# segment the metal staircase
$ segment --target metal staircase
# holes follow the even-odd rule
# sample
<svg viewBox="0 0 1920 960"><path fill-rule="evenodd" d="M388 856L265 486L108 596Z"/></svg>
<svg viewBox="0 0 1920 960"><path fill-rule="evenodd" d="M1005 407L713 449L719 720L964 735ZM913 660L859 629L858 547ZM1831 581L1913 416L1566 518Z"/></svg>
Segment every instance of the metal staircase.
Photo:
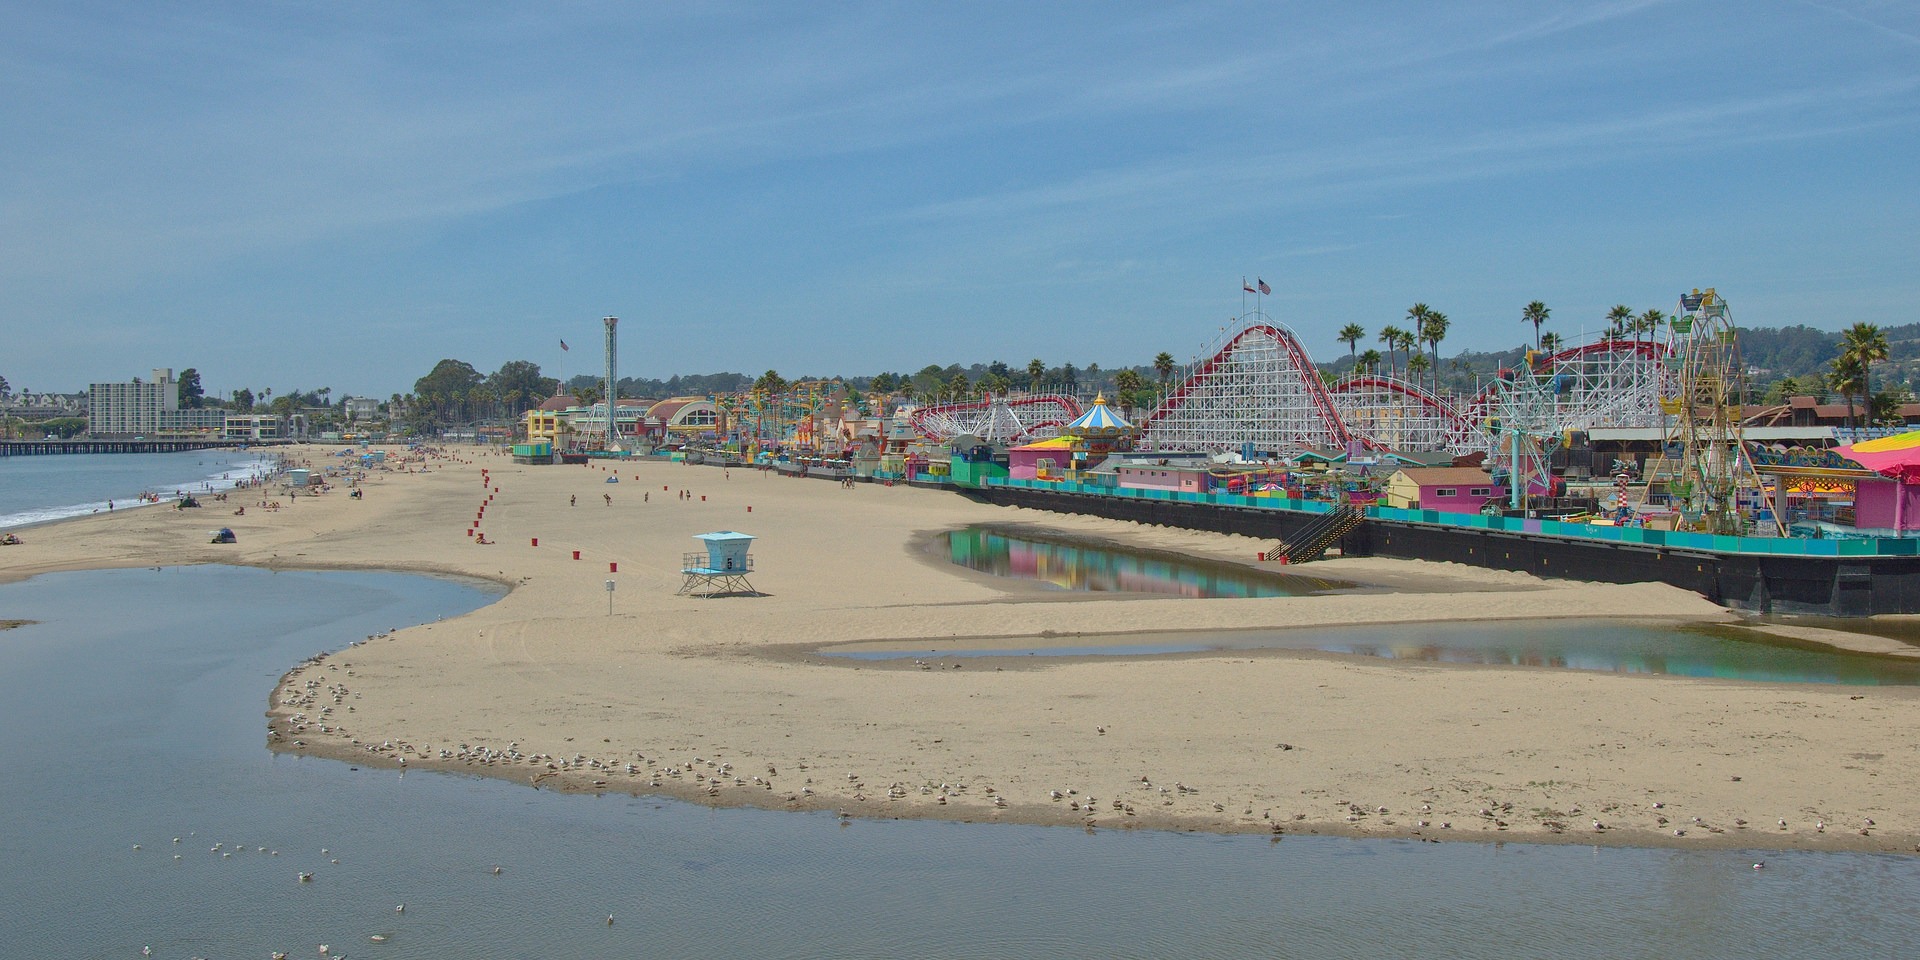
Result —
<svg viewBox="0 0 1920 960"><path fill-rule="evenodd" d="M1290 564L1304 563L1321 559L1328 548L1359 525L1364 518L1360 510L1350 505L1342 505L1332 512L1315 519L1299 531L1289 540L1279 542L1263 555L1263 559Z"/></svg>

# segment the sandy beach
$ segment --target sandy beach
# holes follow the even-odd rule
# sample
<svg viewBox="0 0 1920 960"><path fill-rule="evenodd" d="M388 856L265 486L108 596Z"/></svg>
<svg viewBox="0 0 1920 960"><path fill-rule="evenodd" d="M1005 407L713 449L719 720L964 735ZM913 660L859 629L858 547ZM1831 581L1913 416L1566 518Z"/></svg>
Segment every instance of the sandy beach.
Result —
<svg viewBox="0 0 1920 960"><path fill-rule="evenodd" d="M528 466L458 448L423 472L374 472L355 501L342 489L233 517L230 509L259 491L202 510L140 509L43 526L0 554L0 581L67 569L214 562L297 568L377 568L487 578L512 588L502 600L465 617L378 636L296 667L268 697L272 746L369 763L458 770L560 789L650 792L717 804L839 811L850 817L925 817L1120 828L1620 844L1916 851L1920 832L1920 690L1784 684L1397 661L1279 650L1161 657L854 661L819 656L831 644L1046 637L1052 647L1086 634L1446 620L1631 617L1673 621L1730 619L1719 606L1665 585L1593 585L1413 561L1332 559L1299 572L1361 585L1328 596L1202 600L1054 593L934 561L927 538L970 523L1015 525L1248 564L1262 541L979 504L951 493L648 462L611 467ZM675 597L692 534L730 529L754 534L756 598ZM1856 635L1808 628L1803 639L1852 646ZM494 544L478 547L466 531L489 496L481 528ZM210 545L208 530L231 525L240 543ZM323 464L326 447L296 453Z"/></svg>

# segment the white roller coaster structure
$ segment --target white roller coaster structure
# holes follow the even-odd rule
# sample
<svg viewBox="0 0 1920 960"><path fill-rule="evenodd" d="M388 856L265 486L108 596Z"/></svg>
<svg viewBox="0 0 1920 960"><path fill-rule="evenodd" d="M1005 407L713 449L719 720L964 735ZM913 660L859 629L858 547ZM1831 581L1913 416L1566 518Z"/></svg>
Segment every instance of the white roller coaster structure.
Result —
<svg viewBox="0 0 1920 960"><path fill-rule="evenodd" d="M965 435L977 437L988 443L1001 444L1023 443L1055 436L1060 428L1078 418L1083 411L1077 398L1060 394L1032 394L1017 396L995 395L982 400L934 404L920 408L909 415L910 423L921 436L942 441Z"/></svg>
<svg viewBox="0 0 1920 960"><path fill-rule="evenodd" d="M1514 404L1517 391L1489 384L1468 396L1449 396L1397 378L1364 372L1326 387L1303 347L1287 327L1256 311L1240 319L1189 366L1183 379L1144 423L1145 442L1158 449L1215 452L1239 450L1250 444L1258 451L1279 452L1302 448L1339 448L1355 442L1372 449L1443 450L1459 454L1494 451L1501 443L1486 426ZM1546 394L1527 398L1529 428L1552 433L1601 427L1649 427L1663 424L1660 397L1675 395L1679 375L1667 342L1610 337L1534 359L1530 390Z"/></svg>

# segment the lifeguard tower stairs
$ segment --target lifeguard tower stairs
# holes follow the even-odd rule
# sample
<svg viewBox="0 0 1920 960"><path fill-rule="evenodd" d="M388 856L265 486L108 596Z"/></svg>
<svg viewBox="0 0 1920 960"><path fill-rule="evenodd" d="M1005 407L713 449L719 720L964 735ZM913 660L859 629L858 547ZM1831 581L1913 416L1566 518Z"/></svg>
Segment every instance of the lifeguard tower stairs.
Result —
<svg viewBox="0 0 1920 960"><path fill-rule="evenodd" d="M753 561L747 547L756 538L751 535L730 531L696 534L695 539L705 542L705 551L684 554L682 564L683 583L677 595L709 598L736 595L759 596L747 577L753 570Z"/></svg>

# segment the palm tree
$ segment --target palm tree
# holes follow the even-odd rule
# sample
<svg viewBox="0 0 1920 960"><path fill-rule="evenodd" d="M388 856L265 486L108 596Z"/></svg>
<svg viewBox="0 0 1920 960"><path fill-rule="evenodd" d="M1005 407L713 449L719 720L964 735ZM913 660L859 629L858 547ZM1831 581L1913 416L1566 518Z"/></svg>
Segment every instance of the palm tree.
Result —
<svg viewBox="0 0 1920 960"><path fill-rule="evenodd" d="M1382 328L1376 339L1387 348L1387 357L1394 376L1398 378L1398 364L1397 351L1406 332L1394 325L1388 325Z"/></svg>
<svg viewBox="0 0 1920 960"><path fill-rule="evenodd" d="M1124 416L1131 416L1133 399L1144 385L1142 376L1131 368L1124 368L1115 373L1113 380Z"/></svg>
<svg viewBox="0 0 1920 960"><path fill-rule="evenodd" d="M1417 343L1424 343L1424 329L1431 310L1424 302L1417 302L1407 310L1405 319L1410 323L1409 332L1413 335ZM1409 370L1411 373L1411 363L1409 358Z"/></svg>
<svg viewBox="0 0 1920 960"><path fill-rule="evenodd" d="M1357 343L1366 337L1366 331L1362 326L1356 323L1348 323L1339 332L1337 340L1348 344L1350 351L1350 359L1353 359L1357 367Z"/></svg>
<svg viewBox="0 0 1920 960"><path fill-rule="evenodd" d="M1377 370L1383 358L1379 350L1371 349L1359 354L1356 363L1358 368L1370 373Z"/></svg>
<svg viewBox="0 0 1920 960"><path fill-rule="evenodd" d="M1871 424L1872 402L1870 371L1872 363L1886 360L1889 355L1889 345L1884 333L1875 324L1857 323L1841 333L1840 353L1833 361L1836 387L1848 396L1849 420L1853 420L1853 397L1856 391L1866 400Z"/></svg>
<svg viewBox="0 0 1920 960"><path fill-rule="evenodd" d="M1420 375L1426 372L1430 365L1426 355L1417 353L1410 356L1407 365L1408 376L1417 387L1420 383Z"/></svg>
<svg viewBox="0 0 1920 960"><path fill-rule="evenodd" d="M1151 364L1159 380L1164 395L1176 366L1173 356L1170 353L1163 351L1156 355Z"/></svg>
<svg viewBox="0 0 1920 960"><path fill-rule="evenodd" d="M1550 308L1542 301L1536 300L1527 304L1523 309L1523 322L1529 322L1535 327L1536 335L1536 350L1542 349L1541 334L1541 329L1550 317Z"/></svg>
<svg viewBox="0 0 1920 960"><path fill-rule="evenodd" d="M1038 393L1047 371L1047 367L1043 360L1034 357L1027 366L1027 372L1030 392Z"/></svg>
<svg viewBox="0 0 1920 960"><path fill-rule="evenodd" d="M1801 394L1801 387L1797 378L1790 375L1783 377L1771 385L1766 395L1767 402L1777 404L1787 404L1792 397Z"/></svg>
<svg viewBox="0 0 1920 960"><path fill-rule="evenodd" d="M1408 354L1409 359L1409 375L1412 374L1410 361L1416 347L1417 339L1414 332L1406 330L1399 330L1396 346L1401 352Z"/></svg>
<svg viewBox="0 0 1920 960"><path fill-rule="evenodd" d="M952 401L959 401L967 399L973 389L970 381L964 372L955 372L947 382L944 393L946 398Z"/></svg>
<svg viewBox="0 0 1920 960"><path fill-rule="evenodd" d="M1560 352L1563 347L1561 337L1557 332L1547 332L1541 336L1538 348L1540 352L1550 355Z"/></svg>
<svg viewBox="0 0 1920 960"><path fill-rule="evenodd" d="M1866 384L1865 372L1855 356L1844 349L1830 362L1832 387L1846 398L1848 409L1848 427L1857 427L1854 399L1856 395L1865 392Z"/></svg>
<svg viewBox="0 0 1920 960"><path fill-rule="evenodd" d="M1611 338L1618 338L1624 336L1628 324L1633 318L1633 311L1624 304L1616 304L1608 313L1606 317L1608 324L1607 334Z"/></svg>
<svg viewBox="0 0 1920 960"><path fill-rule="evenodd" d="M1663 312L1657 309L1648 309L1632 321L1633 329L1636 335L1636 343L1639 334L1643 333L1647 334L1647 343L1653 342L1661 327L1666 322L1666 317Z"/></svg>
<svg viewBox="0 0 1920 960"><path fill-rule="evenodd" d="M1433 388L1437 392L1439 388L1438 382L1440 367L1438 348L1440 342L1445 339L1450 327L1450 318L1443 312L1428 310L1422 320L1418 332L1419 338L1429 345L1431 353L1429 368L1434 374Z"/></svg>

